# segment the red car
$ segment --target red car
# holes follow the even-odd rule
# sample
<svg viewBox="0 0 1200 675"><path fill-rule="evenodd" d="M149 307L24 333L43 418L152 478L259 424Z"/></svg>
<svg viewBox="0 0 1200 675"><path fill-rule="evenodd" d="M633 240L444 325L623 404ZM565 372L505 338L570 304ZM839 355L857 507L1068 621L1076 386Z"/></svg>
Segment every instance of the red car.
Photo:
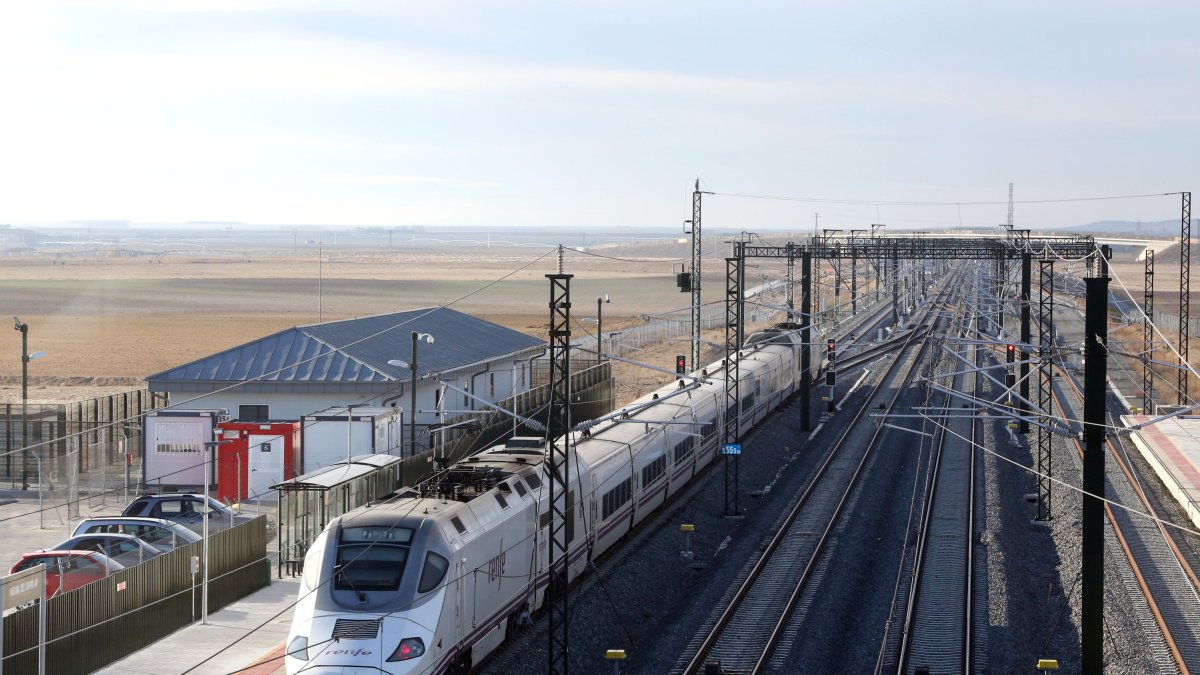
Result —
<svg viewBox="0 0 1200 675"><path fill-rule="evenodd" d="M36 552L26 554L11 569L10 574L42 564L46 564L46 589L47 597L52 597L61 592L67 592L103 578L114 572L124 569L123 565L96 551L70 550Z"/></svg>

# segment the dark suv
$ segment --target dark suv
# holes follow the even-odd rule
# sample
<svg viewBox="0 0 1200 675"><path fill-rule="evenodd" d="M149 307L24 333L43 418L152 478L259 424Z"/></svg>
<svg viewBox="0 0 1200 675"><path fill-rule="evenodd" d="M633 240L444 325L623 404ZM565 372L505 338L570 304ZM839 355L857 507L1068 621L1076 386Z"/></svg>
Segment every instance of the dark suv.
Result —
<svg viewBox="0 0 1200 675"><path fill-rule="evenodd" d="M194 531L200 531L204 525L202 513L204 501L203 495L191 494L151 494L141 496L129 504L122 513L123 516L132 516L158 518L179 523ZM251 516L237 515L231 509L214 498L209 497L209 523L210 531L222 530L250 520Z"/></svg>

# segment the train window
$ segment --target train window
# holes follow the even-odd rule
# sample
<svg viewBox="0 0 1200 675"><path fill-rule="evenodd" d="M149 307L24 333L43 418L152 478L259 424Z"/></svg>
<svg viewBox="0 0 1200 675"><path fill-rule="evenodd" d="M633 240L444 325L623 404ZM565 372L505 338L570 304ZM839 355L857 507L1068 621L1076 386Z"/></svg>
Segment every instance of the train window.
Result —
<svg viewBox="0 0 1200 675"><path fill-rule="evenodd" d="M418 586L418 592L422 593L426 593L436 589L440 585L446 574L450 562L444 557L433 552L428 552L424 564L421 577Z"/></svg>
<svg viewBox="0 0 1200 675"><path fill-rule="evenodd" d="M642 469L642 485L645 486L650 484L659 478L665 473L666 461L666 456L661 456L653 461Z"/></svg>
<svg viewBox="0 0 1200 675"><path fill-rule="evenodd" d="M536 490L541 487L542 483L539 477L536 473L532 473L525 476L525 480L528 484L531 489Z"/></svg>
<svg viewBox="0 0 1200 675"><path fill-rule="evenodd" d="M519 496L524 497L528 494L526 487L519 481L515 480L511 483Z"/></svg>
<svg viewBox="0 0 1200 675"><path fill-rule="evenodd" d="M619 509L630 500L632 492L632 479L626 479L602 496L602 519L606 519Z"/></svg>
<svg viewBox="0 0 1200 675"><path fill-rule="evenodd" d="M316 539L305 555L305 559L308 563L303 567L302 580L305 587L309 589L315 589L321 584L321 573L322 565L321 560L324 554L324 550L326 541L326 533L321 533Z"/></svg>
<svg viewBox="0 0 1200 675"><path fill-rule="evenodd" d="M399 546L376 543L356 543L338 544L334 589L356 591L394 591L398 589L408 550L408 546Z"/></svg>
<svg viewBox="0 0 1200 675"><path fill-rule="evenodd" d="M497 492L495 495L496 500L502 509L507 509L509 506L507 502L504 498L503 495Z"/></svg>
<svg viewBox="0 0 1200 675"><path fill-rule="evenodd" d="M451 522L459 534L465 534L467 530L460 519L456 516L451 518Z"/></svg>
<svg viewBox="0 0 1200 675"><path fill-rule="evenodd" d="M691 453L693 446L693 441L689 438L677 444L674 448L674 461L678 462L687 457Z"/></svg>

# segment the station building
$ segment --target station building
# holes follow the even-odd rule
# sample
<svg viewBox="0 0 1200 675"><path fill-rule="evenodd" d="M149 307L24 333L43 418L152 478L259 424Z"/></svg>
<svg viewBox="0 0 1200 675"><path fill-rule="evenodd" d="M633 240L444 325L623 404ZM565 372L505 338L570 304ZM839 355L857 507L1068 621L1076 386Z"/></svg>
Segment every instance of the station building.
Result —
<svg viewBox="0 0 1200 675"><path fill-rule="evenodd" d="M230 418L242 422L300 420L304 415L344 405L400 408L406 435L410 420L412 387L416 388L417 452L429 449L429 434L423 432L430 424L487 407L474 397L495 402L532 389L534 360L544 352L545 341L445 307L421 309L294 327L147 377L149 391L172 409L225 410ZM414 353L412 332L420 334ZM416 362L415 382L411 365Z"/></svg>

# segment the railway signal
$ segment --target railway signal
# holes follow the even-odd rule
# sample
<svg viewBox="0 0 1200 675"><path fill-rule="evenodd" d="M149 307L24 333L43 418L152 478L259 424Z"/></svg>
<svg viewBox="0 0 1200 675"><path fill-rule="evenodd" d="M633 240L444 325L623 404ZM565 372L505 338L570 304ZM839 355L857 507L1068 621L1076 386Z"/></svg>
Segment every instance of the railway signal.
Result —
<svg viewBox="0 0 1200 675"><path fill-rule="evenodd" d="M1006 387L1011 389L1016 383L1016 375L1012 370L1015 359L1016 346L1012 344L1008 344L1006 347L1006 363L1008 364L1005 379Z"/></svg>
<svg viewBox="0 0 1200 675"><path fill-rule="evenodd" d="M676 374L686 374L686 356L681 354L680 355L676 355L675 362Z"/></svg>
<svg viewBox="0 0 1200 675"><path fill-rule="evenodd" d="M827 341L827 368L825 372L825 385L829 387L829 394L825 398L827 402L827 413L833 413L836 409L836 405L834 393L834 388L836 384L836 370L835 366L836 356L836 340L830 337Z"/></svg>

